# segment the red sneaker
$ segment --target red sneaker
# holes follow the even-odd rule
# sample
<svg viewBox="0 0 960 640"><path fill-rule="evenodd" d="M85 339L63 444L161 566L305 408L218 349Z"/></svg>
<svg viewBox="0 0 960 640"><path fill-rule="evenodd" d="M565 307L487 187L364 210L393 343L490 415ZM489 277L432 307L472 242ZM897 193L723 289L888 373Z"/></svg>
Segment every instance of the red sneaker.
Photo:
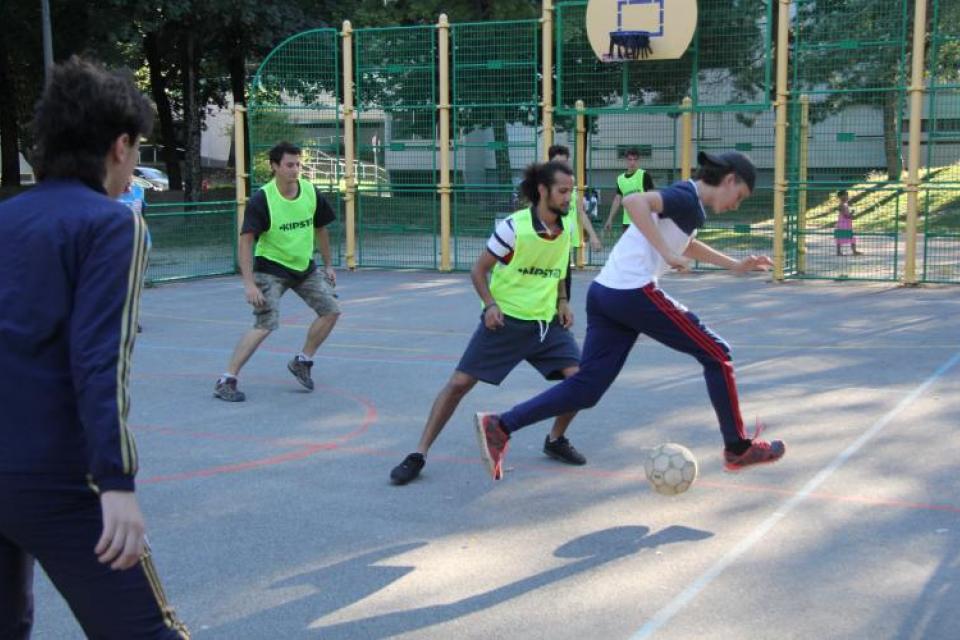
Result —
<svg viewBox="0 0 960 640"><path fill-rule="evenodd" d="M494 480L502 480L502 461L507 449L510 436L501 428L499 418L495 413L475 413L475 425L476 433L481 452L481 457L486 464Z"/></svg>
<svg viewBox="0 0 960 640"><path fill-rule="evenodd" d="M737 472L749 466L777 462L785 453L785 445L781 440L765 441L758 438L763 429L763 425L758 420L754 434L749 448L741 454L737 455L729 451L724 451L725 469L731 472Z"/></svg>

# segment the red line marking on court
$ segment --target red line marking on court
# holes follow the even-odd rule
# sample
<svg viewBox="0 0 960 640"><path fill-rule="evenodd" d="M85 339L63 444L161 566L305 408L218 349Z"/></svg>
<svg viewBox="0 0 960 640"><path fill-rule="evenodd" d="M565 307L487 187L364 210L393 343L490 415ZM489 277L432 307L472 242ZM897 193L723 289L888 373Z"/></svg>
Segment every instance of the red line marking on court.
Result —
<svg viewBox="0 0 960 640"><path fill-rule="evenodd" d="M350 432L327 441L316 443L302 443L286 442L282 440L200 432L180 431L172 427L144 426L143 428L168 435L175 435L189 438L256 442L273 446L299 446L295 450L268 457L172 474L153 476L137 482L141 484L151 484L221 475L268 467L305 459L323 451L338 449L344 444L359 437L368 431L378 418L377 408L371 401L347 391L318 383L317 388L354 401L365 408L364 416L359 426ZM200 374L153 374L153 377L196 377Z"/></svg>
<svg viewBox="0 0 960 640"><path fill-rule="evenodd" d="M352 431L328 441L316 442L179 430L175 428L150 425L132 425L135 431L140 429L162 434L189 438L258 443L277 447L298 446L296 450L270 457L173 474L154 476L137 482L141 484L152 484L234 473L305 459L323 451L340 450L346 452L376 457L388 457L400 454L394 451L343 445L363 435L379 419L376 407L370 400L335 387L318 383L317 387L339 396L351 399L365 408L365 414L359 426ZM960 506L945 504L921 503L892 499L814 492L808 497L821 501L853 503L881 507L960 514ZM646 479L644 473L577 467L563 467L534 463L507 466L529 470L539 473L560 474L593 478L614 478L634 480L646 487ZM700 477L695 485L715 489L753 492L789 496L796 494L794 490L762 485L704 480ZM479 461L461 457L434 455L430 461L454 465L479 465ZM137 374L133 377L173 377L206 378L204 374Z"/></svg>

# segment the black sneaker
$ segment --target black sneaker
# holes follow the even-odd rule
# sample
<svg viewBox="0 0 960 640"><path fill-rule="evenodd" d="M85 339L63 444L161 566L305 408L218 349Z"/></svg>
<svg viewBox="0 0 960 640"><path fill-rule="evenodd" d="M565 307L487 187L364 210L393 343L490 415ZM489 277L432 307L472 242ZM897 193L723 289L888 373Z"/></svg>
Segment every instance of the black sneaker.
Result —
<svg viewBox="0 0 960 640"><path fill-rule="evenodd" d="M296 378L302 386L309 390L314 390L314 383L311 377L311 369L313 365L313 360L302 360L295 356L288 364L288 369Z"/></svg>
<svg viewBox="0 0 960 640"><path fill-rule="evenodd" d="M419 453L411 453L397 466L392 470L390 476L393 483L397 485L404 485L417 478L425 464L425 460L423 455Z"/></svg>
<svg viewBox="0 0 960 640"><path fill-rule="evenodd" d="M543 452L547 455L557 460L573 465L582 465L586 464L586 458L575 449L568 439L562 436L553 442L547 434L543 448Z"/></svg>
<svg viewBox="0 0 960 640"><path fill-rule="evenodd" d="M228 402L241 402L245 400L245 394L237 389L237 378L218 379L215 386L214 395L215 397Z"/></svg>

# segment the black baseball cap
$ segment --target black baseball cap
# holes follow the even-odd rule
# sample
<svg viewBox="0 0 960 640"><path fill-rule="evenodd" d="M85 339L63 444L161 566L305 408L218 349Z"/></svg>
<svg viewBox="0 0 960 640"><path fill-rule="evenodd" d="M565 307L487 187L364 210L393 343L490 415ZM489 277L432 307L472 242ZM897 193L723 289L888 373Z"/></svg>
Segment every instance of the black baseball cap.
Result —
<svg viewBox="0 0 960 640"><path fill-rule="evenodd" d="M698 155L698 161L701 166L708 164L722 168L731 170L747 185L751 192L754 190L756 178L756 170L751 160L745 155L739 152L732 151L714 154L701 151Z"/></svg>

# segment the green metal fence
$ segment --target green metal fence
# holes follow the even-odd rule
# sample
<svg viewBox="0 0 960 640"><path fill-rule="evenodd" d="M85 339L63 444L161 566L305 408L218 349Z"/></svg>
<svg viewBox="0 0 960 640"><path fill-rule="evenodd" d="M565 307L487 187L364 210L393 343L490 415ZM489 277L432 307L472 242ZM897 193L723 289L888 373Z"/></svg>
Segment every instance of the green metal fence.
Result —
<svg viewBox="0 0 960 640"><path fill-rule="evenodd" d="M770 108L772 69L772 4L759 0L740 3L736 11L724 0L701 0L698 4L698 27L690 47L679 60L640 61L613 64L600 62L593 53L585 28L587 1L564 2L557 6L557 111L560 116L575 116L577 100L583 100L587 117L587 185L599 192L598 217L593 221L597 228L607 219L616 191L616 176L625 170L625 152L632 147L640 151L640 166L651 174L657 187L664 186L680 178L681 101L686 96L692 98L694 115L694 152L739 149L751 155L761 172L760 187L743 209L709 221L701 236L733 255L770 251L772 232L773 117ZM602 235L605 251L588 252L588 264L600 266L621 231L620 212L615 213L610 231Z"/></svg>
<svg viewBox="0 0 960 640"><path fill-rule="evenodd" d="M902 277L907 190L902 172L906 153L908 64L913 0L794 0L792 5L785 256L787 277L892 280ZM774 228L774 3L767 0L699 0L697 28L690 48L678 59L606 64L596 59L585 31L586 0L570 0L555 7L555 142L575 147L576 101L585 103L587 186L599 190L596 228L606 219L627 148L636 147L658 186L680 178L681 100L688 95L693 101L693 151L742 150L758 167L758 187L739 211L710 217L701 237L734 256L772 251ZM436 25L354 30L353 37L357 156L357 265L363 266L438 268L440 251L438 29ZM466 270L481 250L495 220L519 206L515 192L523 167L541 156L541 21L450 24L452 217L452 265ZM252 85L250 115L254 186L265 181L263 152L283 136L303 144L314 159L309 178L323 185L340 208L343 180L339 33L323 28L290 38L265 60ZM920 245L921 277L930 282L960 282L960 161L960 2L932 0L927 64L929 83L924 115ZM858 255L836 255L837 242L848 240L836 231L837 190L850 190ZM588 254L588 263L597 267L606 259L606 250ZM608 250L618 236L616 223L604 239ZM337 224L335 241L339 258L342 235Z"/></svg>
<svg viewBox="0 0 960 640"><path fill-rule="evenodd" d="M902 173L905 168L904 119L907 103L909 29L908 0L797 0L793 50L789 164L788 226L795 246L787 248L797 257L788 270L789 277L893 280L902 274L903 240L900 223L906 204ZM854 215L854 231L836 230L840 190L849 191L849 206ZM801 95L809 100L809 125L803 127ZM853 256L853 246L864 255Z"/></svg>
<svg viewBox="0 0 960 640"><path fill-rule="evenodd" d="M380 175L374 184L358 184L357 229L357 261L364 266L434 268L438 266L438 246L439 218L437 192L437 29L432 26L358 29L354 32L358 161Z"/></svg>
<svg viewBox="0 0 960 640"><path fill-rule="evenodd" d="M923 260L922 279L929 282L960 282L960 3L938 0L933 4L932 27L928 53L929 87L922 130L926 145L925 166L921 193L922 215L922 246L920 254Z"/></svg>
<svg viewBox="0 0 960 640"><path fill-rule="evenodd" d="M451 87L453 196L452 200L453 262L455 269L469 269L481 251L496 219L511 213L518 205L515 193L525 167L538 158L540 91L539 65L540 26L537 20L453 24L450 29L452 83Z"/></svg>
<svg viewBox="0 0 960 640"><path fill-rule="evenodd" d="M236 260L236 203L232 201L210 201L212 202L148 204L145 213L152 243L147 274L147 283L198 277L220 275L234 272Z"/></svg>

